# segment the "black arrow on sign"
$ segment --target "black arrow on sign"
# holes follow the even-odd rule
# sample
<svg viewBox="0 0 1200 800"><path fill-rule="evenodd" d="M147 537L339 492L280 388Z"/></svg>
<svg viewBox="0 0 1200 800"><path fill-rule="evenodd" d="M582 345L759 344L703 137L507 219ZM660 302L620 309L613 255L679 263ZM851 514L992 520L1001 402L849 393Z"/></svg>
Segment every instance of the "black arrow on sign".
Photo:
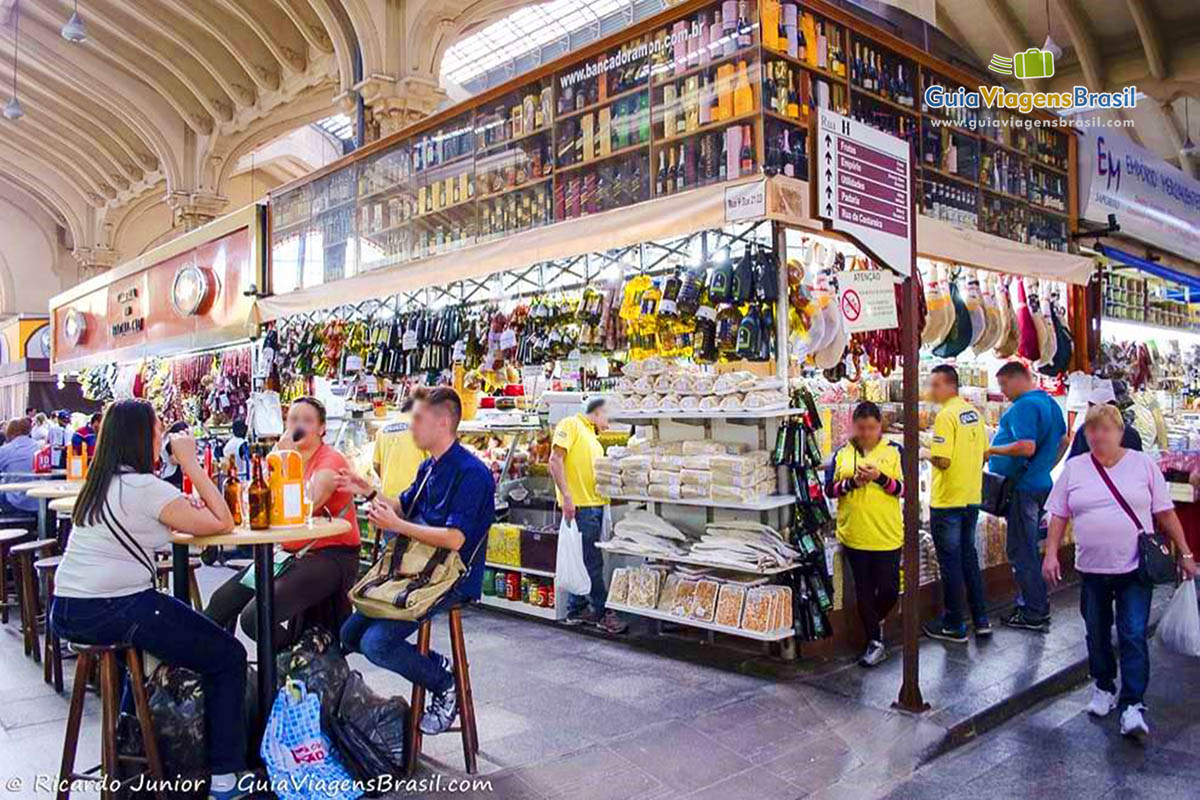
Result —
<svg viewBox="0 0 1200 800"><path fill-rule="evenodd" d="M831 199L832 193L831 188L827 186L826 191L826 195L827 199Z"/></svg>
<svg viewBox="0 0 1200 800"><path fill-rule="evenodd" d="M827 147L831 146L832 141L830 135L826 134L825 140L825 144Z"/></svg>
<svg viewBox="0 0 1200 800"><path fill-rule="evenodd" d="M825 175L826 180L828 181L832 179L832 172L827 168Z"/></svg>
<svg viewBox="0 0 1200 800"><path fill-rule="evenodd" d="M833 209L831 204L827 202L826 213L828 216L832 216Z"/></svg>

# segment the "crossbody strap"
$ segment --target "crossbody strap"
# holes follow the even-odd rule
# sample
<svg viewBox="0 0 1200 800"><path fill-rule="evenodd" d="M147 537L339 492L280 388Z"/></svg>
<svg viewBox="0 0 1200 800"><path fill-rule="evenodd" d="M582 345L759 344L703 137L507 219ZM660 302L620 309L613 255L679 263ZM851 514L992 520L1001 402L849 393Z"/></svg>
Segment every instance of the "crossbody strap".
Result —
<svg viewBox="0 0 1200 800"><path fill-rule="evenodd" d="M1093 454L1091 454L1091 459L1094 466L1103 481L1119 505L1134 523L1138 531L1139 535L1145 535L1145 530L1144 525L1130 506L1111 479L1105 468Z"/></svg>
<svg viewBox="0 0 1200 800"><path fill-rule="evenodd" d="M157 571L153 564L153 560L144 549L120 522L112 511L106 498L100 510L100 517L118 542L133 558L150 572L152 585L157 579Z"/></svg>

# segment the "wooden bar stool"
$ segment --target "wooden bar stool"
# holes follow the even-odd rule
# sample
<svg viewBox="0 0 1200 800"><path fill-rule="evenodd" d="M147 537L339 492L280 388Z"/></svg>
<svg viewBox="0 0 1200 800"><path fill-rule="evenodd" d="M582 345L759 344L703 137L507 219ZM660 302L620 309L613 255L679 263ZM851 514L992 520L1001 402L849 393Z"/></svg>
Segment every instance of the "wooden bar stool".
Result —
<svg viewBox="0 0 1200 800"><path fill-rule="evenodd" d="M78 657L64 740L59 778L61 787L57 795L58 800L68 800L72 781L91 777L98 770L113 782L120 777L119 762L123 761L144 764L151 777L161 782L163 772L148 702L140 649L127 645L71 645ZM97 665L99 669L100 694L102 705L102 763L82 774L74 771L84 700L93 670ZM119 653L124 653L134 700L136 714L140 728L145 756L117 756L117 727L121 689ZM107 787L101 794L103 800L114 798L117 794ZM164 794L158 790L153 796L161 800Z"/></svg>
<svg viewBox="0 0 1200 800"><path fill-rule="evenodd" d="M196 611L203 612L203 603L196 576L196 570L201 564L201 559L197 557L189 557L188 564L188 581L189 599L192 606ZM166 591L170 590L170 582L173 566L170 560L156 562L156 567L160 591Z"/></svg>
<svg viewBox="0 0 1200 800"><path fill-rule="evenodd" d="M37 576L34 569L34 555L40 553L53 554L58 544L56 539L39 539L14 545L9 548L10 555L16 559L20 593L22 628L24 636L25 655L33 657L34 661L40 663L41 657L38 635L39 615L39 594Z"/></svg>
<svg viewBox="0 0 1200 800"><path fill-rule="evenodd" d="M12 546L31 539L33 534L28 530L21 528L6 528L0 530L0 623L7 624L9 620L9 608L15 603L19 607L20 601L19 581L15 564L10 563L9 552ZM13 585L11 589L14 600L9 600L10 594L9 573L10 567L13 575Z"/></svg>
<svg viewBox="0 0 1200 800"><path fill-rule="evenodd" d="M446 732L461 732L466 770L469 774L476 774L479 744L467 658L461 620L461 606L452 606L447 610L453 665L453 672L459 708L459 724ZM409 752L406 766L409 776L415 772L416 763L421 751L422 735L419 724L424 712L426 689L415 682L412 687L408 740ZM417 643L418 652L427 656L430 650L431 619L426 618L419 627Z"/></svg>
<svg viewBox="0 0 1200 800"><path fill-rule="evenodd" d="M43 673L44 683L53 684L56 692L61 694L63 690L63 679L61 643L49 620L49 614L47 610L47 618L43 659ZM55 573L62 559L59 554L35 561L34 567L39 576L45 576L41 582L46 591L47 602L46 607L48 611L54 595Z"/></svg>

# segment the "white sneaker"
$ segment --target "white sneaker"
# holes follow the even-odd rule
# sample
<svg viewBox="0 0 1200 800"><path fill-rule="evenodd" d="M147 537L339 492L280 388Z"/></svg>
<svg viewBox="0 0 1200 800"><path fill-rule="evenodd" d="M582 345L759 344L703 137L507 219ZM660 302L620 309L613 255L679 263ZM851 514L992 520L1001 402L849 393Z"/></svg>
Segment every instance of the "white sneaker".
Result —
<svg viewBox="0 0 1200 800"><path fill-rule="evenodd" d="M1117 697L1115 693L1108 692L1097 686L1093 686L1092 695L1086 711L1093 716L1098 717L1105 717L1117 706Z"/></svg>
<svg viewBox="0 0 1200 800"><path fill-rule="evenodd" d="M1141 704L1136 704L1127 707L1121 714L1120 725L1121 734L1141 739L1149 734L1149 729L1144 717L1145 706Z"/></svg>
<svg viewBox="0 0 1200 800"><path fill-rule="evenodd" d="M886 648L882 642L878 641L870 641L863 655L858 661L862 666L871 667L875 666L883 662L888 656Z"/></svg>

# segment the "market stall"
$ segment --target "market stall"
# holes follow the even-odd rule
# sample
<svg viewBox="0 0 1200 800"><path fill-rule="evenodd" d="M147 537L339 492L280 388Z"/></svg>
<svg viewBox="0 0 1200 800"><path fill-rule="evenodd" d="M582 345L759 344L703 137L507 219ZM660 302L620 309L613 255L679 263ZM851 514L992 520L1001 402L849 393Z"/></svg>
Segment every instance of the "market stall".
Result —
<svg viewBox="0 0 1200 800"><path fill-rule="evenodd" d="M929 312L899 304L926 333L931 358L960 360L958 309L981 320L965 337L984 354L1014 357L996 316L980 315L984 297L1003 298L1054 340L1088 324L1082 289L1095 265L1072 251L1074 140L1059 129L977 124L976 118L1018 116L985 110L951 120L917 102L926 84L967 85L977 79L828 4L688 2L386 138L271 194L269 292L254 308L281 358L280 386L307 390L317 377L386 418L412 385L442 381L464 388L481 430L504 430L503 404L520 417L539 404L537 387L611 392L629 438L611 443L602 466L615 521L608 551L615 609L723 641L784 642L772 651L792 656L798 638L818 653L849 646L837 550L828 537L831 514L816 476L845 431L835 423L854 400L871 390L917 422L914 370L906 387L890 376L904 367L899 329L853 334L838 322L838 275L882 269L884 263L826 224L812 198L813 125L828 110L896 136L912 157L905 195L919 206L914 239ZM553 567L543 559L554 519L543 465L549 448L537 441L513 461L482 445L504 484L520 479L517 501L507 486L500 501L511 515L527 500L542 519L495 530L489 550L493 605L550 616ZM1045 338L1020 352L1051 381L1087 361L1086 347L1067 358ZM790 455L788 439L815 443ZM991 401L986 379L978 379L981 402Z"/></svg>

